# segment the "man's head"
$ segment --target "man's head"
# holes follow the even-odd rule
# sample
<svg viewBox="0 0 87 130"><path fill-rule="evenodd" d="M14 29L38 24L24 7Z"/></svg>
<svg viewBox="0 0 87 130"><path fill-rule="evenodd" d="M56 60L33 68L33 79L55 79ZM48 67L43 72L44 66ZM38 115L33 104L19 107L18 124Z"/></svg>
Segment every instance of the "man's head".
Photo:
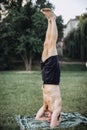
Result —
<svg viewBox="0 0 87 130"><path fill-rule="evenodd" d="M47 19L50 19L51 17L55 17L55 15L53 11L49 8L44 8L40 10L42 11L41 12L45 15Z"/></svg>
<svg viewBox="0 0 87 130"><path fill-rule="evenodd" d="M47 122L51 122L51 120L52 112L48 110L46 110L45 113L46 120Z"/></svg>

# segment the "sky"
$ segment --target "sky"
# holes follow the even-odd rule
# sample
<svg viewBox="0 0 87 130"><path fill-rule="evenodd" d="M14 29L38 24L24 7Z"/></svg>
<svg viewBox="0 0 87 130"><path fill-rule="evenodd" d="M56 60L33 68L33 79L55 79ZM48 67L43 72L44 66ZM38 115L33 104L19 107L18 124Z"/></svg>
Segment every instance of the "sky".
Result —
<svg viewBox="0 0 87 130"><path fill-rule="evenodd" d="M53 4L55 7L55 11L54 11L57 16L62 15L65 25L70 19L76 18L74 17L82 14L86 12L87 12L86 7L87 9L87 0L49 0L49 2Z"/></svg>

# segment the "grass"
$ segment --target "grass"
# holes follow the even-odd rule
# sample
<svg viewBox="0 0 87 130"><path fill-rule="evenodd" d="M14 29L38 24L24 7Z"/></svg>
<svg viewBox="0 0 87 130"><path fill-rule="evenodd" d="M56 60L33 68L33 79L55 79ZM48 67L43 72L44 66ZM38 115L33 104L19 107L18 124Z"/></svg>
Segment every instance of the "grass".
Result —
<svg viewBox="0 0 87 130"><path fill-rule="evenodd" d="M63 111L69 111L67 112L71 111L69 112L77 111L84 114L85 113L87 113L87 103L86 99L87 95L87 73L85 72L66 72L62 74L61 85L62 98L63 102Z"/></svg>
<svg viewBox="0 0 87 130"><path fill-rule="evenodd" d="M42 87L41 73L40 71L22 72L20 71L14 72L10 71L12 72L0 72L0 130L4 129L7 130L17 130L18 128L18 127L15 122L14 117L19 114L22 115L34 115L42 104L42 94L41 85ZM84 71L80 69L79 71L65 71L63 70L61 74L61 80L60 87L62 95L63 105L62 111L65 112L79 112L83 114L87 114L87 98L87 71ZM8 126L10 127L7 127Z"/></svg>

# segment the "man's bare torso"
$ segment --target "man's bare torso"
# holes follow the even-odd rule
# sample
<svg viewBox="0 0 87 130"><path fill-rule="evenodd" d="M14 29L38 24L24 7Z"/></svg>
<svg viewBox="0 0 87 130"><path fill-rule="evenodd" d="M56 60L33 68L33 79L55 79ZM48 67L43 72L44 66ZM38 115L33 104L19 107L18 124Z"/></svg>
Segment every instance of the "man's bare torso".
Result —
<svg viewBox="0 0 87 130"><path fill-rule="evenodd" d="M47 107L49 111L52 112L58 108L58 107L61 107L61 99L60 90L58 85L44 85L42 89L43 91L43 97L44 105L44 109L47 109ZM61 109L62 108L60 108L60 109Z"/></svg>

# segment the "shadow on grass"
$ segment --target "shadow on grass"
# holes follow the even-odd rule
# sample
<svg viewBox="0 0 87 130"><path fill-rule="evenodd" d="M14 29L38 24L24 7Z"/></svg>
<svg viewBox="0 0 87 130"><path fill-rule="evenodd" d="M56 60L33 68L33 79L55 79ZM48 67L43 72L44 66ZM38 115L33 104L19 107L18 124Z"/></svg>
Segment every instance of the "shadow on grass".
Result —
<svg viewBox="0 0 87 130"><path fill-rule="evenodd" d="M11 124L0 124L0 130L20 130L20 127L15 123Z"/></svg>
<svg viewBox="0 0 87 130"><path fill-rule="evenodd" d="M21 130L20 127L17 124L10 124L10 125L7 125L7 124L5 125L5 124L3 126L0 124L0 130ZM75 127L72 127L72 128L57 128L53 130L87 130L87 125L81 124ZM35 130L42 130L40 127L39 129L35 129ZM50 130L50 129L46 129L46 130ZM52 130L52 129L51 130Z"/></svg>
<svg viewBox="0 0 87 130"><path fill-rule="evenodd" d="M0 117L0 130L20 130L20 128L17 124L14 118L12 117L2 117L4 116Z"/></svg>

